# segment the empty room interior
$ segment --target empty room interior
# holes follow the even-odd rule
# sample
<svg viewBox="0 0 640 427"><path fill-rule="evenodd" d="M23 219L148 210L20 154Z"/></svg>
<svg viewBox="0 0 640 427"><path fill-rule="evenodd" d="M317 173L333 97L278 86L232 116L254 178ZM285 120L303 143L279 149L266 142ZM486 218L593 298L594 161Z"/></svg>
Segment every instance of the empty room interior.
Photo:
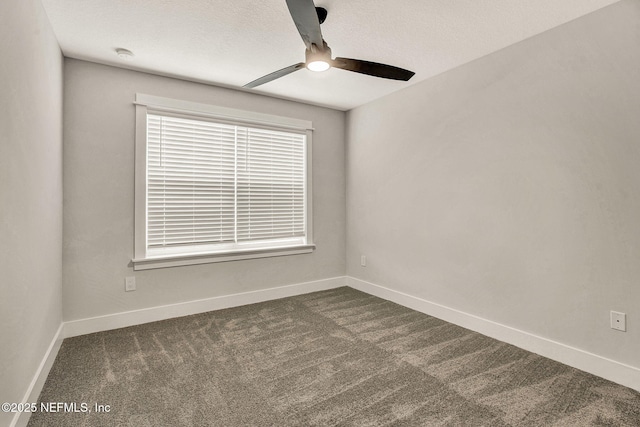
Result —
<svg viewBox="0 0 640 427"><path fill-rule="evenodd" d="M0 343L0 426L324 426L441 425L453 426L640 425L640 0L486 1L293 0L243 1L8 0L0 3L0 264L2 333Z"/></svg>

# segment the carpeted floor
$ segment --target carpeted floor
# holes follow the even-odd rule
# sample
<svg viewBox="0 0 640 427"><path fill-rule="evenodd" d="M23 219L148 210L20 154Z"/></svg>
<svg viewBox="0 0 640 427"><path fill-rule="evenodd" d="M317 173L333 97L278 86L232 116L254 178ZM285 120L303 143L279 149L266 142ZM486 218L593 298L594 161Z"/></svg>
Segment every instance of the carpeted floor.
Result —
<svg viewBox="0 0 640 427"><path fill-rule="evenodd" d="M65 339L40 397L41 402L76 403L79 411L83 402L92 412L33 413L29 426L334 426L640 426L640 393L512 346L349 288L338 289L77 337ZM95 404L110 405L110 412L95 413Z"/></svg>

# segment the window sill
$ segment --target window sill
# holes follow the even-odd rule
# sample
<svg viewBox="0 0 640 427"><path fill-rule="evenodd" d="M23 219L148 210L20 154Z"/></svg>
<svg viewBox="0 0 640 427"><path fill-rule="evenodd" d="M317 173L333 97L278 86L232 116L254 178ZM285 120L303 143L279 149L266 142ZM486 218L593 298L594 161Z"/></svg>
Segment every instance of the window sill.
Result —
<svg viewBox="0 0 640 427"><path fill-rule="evenodd" d="M164 256L136 259L132 260L134 271L202 264L230 261L282 256L310 253L315 250L315 244L302 245L286 247L261 249L241 250L221 253L187 254Z"/></svg>

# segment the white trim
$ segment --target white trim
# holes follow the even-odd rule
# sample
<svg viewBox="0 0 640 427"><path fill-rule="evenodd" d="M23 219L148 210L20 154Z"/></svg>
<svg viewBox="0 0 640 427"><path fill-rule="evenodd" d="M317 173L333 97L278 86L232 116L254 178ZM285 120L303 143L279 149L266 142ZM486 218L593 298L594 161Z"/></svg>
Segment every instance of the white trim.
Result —
<svg viewBox="0 0 640 427"><path fill-rule="evenodd" d="M237 122L243 122L288 128L308 131L313 129L311 121L255 112L212 105L168 98L138 93L136 93L136 99L134 104L148 107L156 110L160 110L178 112L184 112L192 114L205 114L210 117Z"/></svg>
<svg viewBox="0 0 640 427"><path fill-rule="evenodd" d="M147 156L146 152L147 148L146 140L147 118L147 111L145 106L136 105L136 122L134 180L134 258L138 259L146 257L146 203L147 181Z"/></svg>
<svg viewBox="0 0 640 427"><path fill-rule="evenodd" d="M315 250L315 245L301 245L288 248L287 247L260 249L254 249L242 251L239 250L230 252L220 253L189 254L173 255L136 259L132 259L133 267L134 271L171 267L230 261L291 255L310 253Z"/></svg>
<svg viewBox="0 0 640 427"><path fill-rule="evenodd" d="M346 276L346 282L347 286L401 305L477 332L587 372L631 388L640 391L640 368L621 363L595 354L486 319L417 297L352 277Z"/></svg>
<svg viewBox="0 0 640 427"><path fill-rule="evenodd" d="M136 109L134 177L134 247L132 263L134 270L142 270L268 257L303 254L312 252L315 248L313 241L312 201L313 197L312 168L312 133L313 129L311 121L273 115L249 111L137 93L134 104ZM174 256L167 254L152 254L147 247L147 167L147 118L148 110L193 116L206 117L218 120L229 120L237 124L243 123L247 125L271 126L279 130L295 131L305 136L304 152L305 156L305 227L304 241L273 248L261 248L259 243L246 250L234 248L227 251L211 252L198 254L184 253Z"/></svg>
<svg viewBox="0 0 640 427"><path fill-rule="evenodd" d="M64 322L64 338L131 326L178 317L202 313L210 311L251 304L293 296L345 286L345 276L338 277L272 288L204 299L137 310L90 318Z"/></svg>
<svg viewBox="0 0 640 427"><path fill-rule="evenodd" d="M306 160L306 167L305 188L304 190L306 195L305 200L305 219L306 223L305 226L307 242L310 244L314 244L313 221L313 173L312 169L313 161L312 155L313 151L313 135L311 131L307 131L306 136L305 152L304 153Z"/></svg>
<svg viewBox="0 0 640 427"><path fill-rule="evenodd" d="M61 323L50 344L40 364L37 369L33 378L21 402L22 403L33 403L37 402L50 370L54 362L62 343L63 335L64 323ZM19 412L14 415L9 427L23 427L27 425L30 418L31 413L25 412Z"/></svg>

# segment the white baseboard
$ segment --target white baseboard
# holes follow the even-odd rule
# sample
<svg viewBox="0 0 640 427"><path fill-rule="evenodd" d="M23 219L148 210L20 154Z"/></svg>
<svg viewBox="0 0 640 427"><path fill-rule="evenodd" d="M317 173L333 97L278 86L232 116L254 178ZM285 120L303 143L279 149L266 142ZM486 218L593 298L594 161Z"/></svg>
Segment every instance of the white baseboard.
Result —
<svg viewBox="0 0 640 427"><path fill-rule="evenodd" d="M346 280L347 286L401 305L491 337L595 375L634 389L640 391L640 369L576 348L495 322L416 297L411 295L348 276Z"/></svg>
<svg viewBox="0 0 640 427"><path fill-rule="evenodd" d="M345 276L260 290L216 297L137 310L96 317L64 322L64 338L136 325L178 317L272 300L345 286Z"/></svg>
<svg viewBox="0 0 640 427"><path fill-rule="evenodd" d="M22 403L36 403L62 343L63 331L63 323L61 323L50 344L22 400ZM27 426L31 414L27 412L19 412L14 415L9 427L23 427Z"/></svg>

